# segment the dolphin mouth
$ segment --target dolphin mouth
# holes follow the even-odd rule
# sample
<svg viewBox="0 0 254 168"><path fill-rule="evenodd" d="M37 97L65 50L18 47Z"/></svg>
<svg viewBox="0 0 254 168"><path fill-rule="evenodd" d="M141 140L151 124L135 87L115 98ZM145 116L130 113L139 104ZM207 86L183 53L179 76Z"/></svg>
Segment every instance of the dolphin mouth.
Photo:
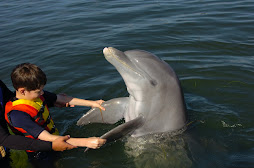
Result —
<svg viewBox="0 0 254 168"><path fill-rule="evenodd" d="M135 66L130 60L124 53L125 52L122 52L112 47L106 47L103 49L103 53L107 61L114 65L117 69L117 65L115 65L115 61L116 61L121 64L121 65L127 69L132 71L135 74L141 77L143 77L143 75L139 72ZM120 73L121 75L121 72Z"/></svg>

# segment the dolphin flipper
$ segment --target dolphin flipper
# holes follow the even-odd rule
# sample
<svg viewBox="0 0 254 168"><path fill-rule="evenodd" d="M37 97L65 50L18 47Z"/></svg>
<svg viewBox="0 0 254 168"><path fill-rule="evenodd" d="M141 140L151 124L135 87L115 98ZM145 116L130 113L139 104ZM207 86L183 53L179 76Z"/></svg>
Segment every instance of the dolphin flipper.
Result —
<svg viewBox="0 0 254 168"><path fill-rule="evenodd" d="M90 110L85 114L77 121L77 125L81 126L82 125L86 125L90 123L102 123L113 124L122 119L126 110L125 110L127 105L129 102L129 97L121 97L123 98L118 98L112 99L103 103L102 106L106 108L106 111L103 111L98 108L93 108Z"/></svg>
<svg viewBox="0 0 254 168"><path fill-rule="evenodd" d="M107 143L111 143L109 142L115 141L121 138L130 133L131 133L136 129L143 125L144 121L144 117L142 116L140 116L132 120L120 125L109 131L100 137L100 138L108 140L105 142ZM84 152L88 151L89 148L86 148Z"/></svg>
<svg viewBox="0 0 254 168"><path fill-rule="evenodd" d="M107 143L117 140L128 134L132 132L136 129L140 127L144 122L144 117L142 116L140 116L136 118L125 123L120 125L113 129L109 131L100 137L100 138L105 139L107 139Z"/></svg>

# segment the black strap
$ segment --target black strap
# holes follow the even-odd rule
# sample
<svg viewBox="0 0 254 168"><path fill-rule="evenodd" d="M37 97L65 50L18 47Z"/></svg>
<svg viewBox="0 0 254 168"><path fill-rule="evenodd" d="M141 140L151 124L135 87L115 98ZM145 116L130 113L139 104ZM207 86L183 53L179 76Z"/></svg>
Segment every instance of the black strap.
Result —
<svg viewBox="0 0 254 168"><path fill-rule="evenodd" d="M45 109L46 103L45 105L45 101L44 101L41 108L36 116L33 117L34 121L35 120L39 118L39 121L38 122L40 123L44 121L43 118L43 114Z"/></svg>

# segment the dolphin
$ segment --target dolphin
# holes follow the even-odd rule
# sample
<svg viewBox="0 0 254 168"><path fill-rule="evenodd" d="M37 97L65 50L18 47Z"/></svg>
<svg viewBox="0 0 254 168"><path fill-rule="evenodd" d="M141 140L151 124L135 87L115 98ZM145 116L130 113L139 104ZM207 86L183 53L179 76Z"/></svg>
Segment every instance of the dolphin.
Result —
<svg viewBox="0 0 254 168"><path fill-rule="evenodd" d="M102 50L106 60L114 66L123 78L129 94L129 97L124 97L116 98L106 101L102 104L106 109L106 111L102 111L97 108L93 108L86 113L77 121L77 125L85 125L91 123L104 123L113 124L124 118L125 123L103 135L102 138L109 138L110 141L118 139L127 134L131 134L131 136L136 137L156 133L174 132L185 127L187 122L187 112L183 94L177 75L171 67L165 62L149 52L141 50L131 50L123 52L112 47L107 47Z"/></svg>

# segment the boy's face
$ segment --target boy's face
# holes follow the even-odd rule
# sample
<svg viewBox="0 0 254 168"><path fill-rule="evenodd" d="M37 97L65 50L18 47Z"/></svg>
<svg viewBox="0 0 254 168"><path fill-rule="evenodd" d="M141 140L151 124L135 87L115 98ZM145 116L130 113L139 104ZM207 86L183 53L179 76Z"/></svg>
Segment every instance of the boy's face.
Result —
<svg viewBox="0 0 254 168"><path fill-rule="evenodd" d="M30 100L35 100L35 99L40 97L40 96L44 94L43 87L44 89L44 86L39 89L34 90L30 91L25 90L25 99Z"/></svg>

